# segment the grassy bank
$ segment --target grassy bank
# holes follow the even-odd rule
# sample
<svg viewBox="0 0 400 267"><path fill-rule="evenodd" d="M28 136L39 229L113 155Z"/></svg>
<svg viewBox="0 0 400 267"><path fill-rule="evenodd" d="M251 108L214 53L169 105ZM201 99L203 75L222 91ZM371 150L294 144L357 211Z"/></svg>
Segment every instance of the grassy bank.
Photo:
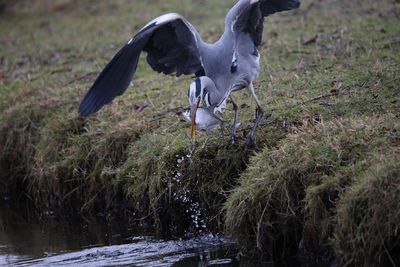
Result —
<svg viewBox="0 0 400 267"><path fill-rule="evenodd" d="M260 80L254 85L267 114L258 132L258 148L245 155L241 147L252 120L255 104L245 92L236 93L240 103L240 139L237 145L227 146L229 130L200 135L196 145L192 146L188 133L189 125L181 119L181 111L187 104L186 93L191 78L175 78L156 74L141 60L133 87L96 115L85 120L78 117L77 108L80 100L99 72L122 44L140 27L161 13L176 11L190 19L207 41L215 41L222 32L225 13L235 1L82 1L67 0L31 2L21 0L1 5L0 24L0 192L3 202L12 205L33 204L38 215L63 216L97 214L107 217L128 216L133 223L152 225L162 236L180 236L201 231L224 231L237 237L244 252L257 248L268 258L278 258L299 253L308 258L334 258L346 265L381 264L395 264L399 262L400 188L399 174L400 54L400 6L398 1L318 1L304 0L300 10L266 19L261 61L262 69ZM234 116L229 108L224 117L229 122Z"/></svg>

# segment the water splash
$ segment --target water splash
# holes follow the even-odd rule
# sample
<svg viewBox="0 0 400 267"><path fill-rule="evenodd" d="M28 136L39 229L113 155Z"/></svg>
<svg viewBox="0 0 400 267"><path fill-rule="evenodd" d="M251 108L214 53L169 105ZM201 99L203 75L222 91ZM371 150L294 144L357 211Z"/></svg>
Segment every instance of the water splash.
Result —
<svg viewBox="0 0 400 267"><path fill-rule="evenodd" d="M200 203L192 198L192 194L188 189L184 189L183 182L185 178L181 172L175 171L172 175L164 179L164 183L168 183L169 193L169 199L170 203L176 203L183 207L183 210L188 219L190 218L193 228L200 233L205 233L207 230L206 219L204 215L204 211L201 207ZM181 169L182 165L186 163L186 161L191 160L191 154L185 155L175 155L177 171Z"/></svg>

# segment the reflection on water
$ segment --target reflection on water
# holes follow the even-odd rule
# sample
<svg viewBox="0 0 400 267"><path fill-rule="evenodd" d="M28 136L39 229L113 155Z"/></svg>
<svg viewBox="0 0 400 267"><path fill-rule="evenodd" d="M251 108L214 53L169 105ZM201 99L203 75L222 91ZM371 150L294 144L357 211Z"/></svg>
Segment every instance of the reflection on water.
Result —
<svg viewBox="0 0 400 267"><path fill-rule="evenodd" d="M98 222L84 223L80 222L68 223L49 223L44 226L27 220L8 209L0 208L0 265L25 266L52 266L56 265L79 266L109 266L121 265L144 266L243 266L236 258L237 251L233 242L219 237L209 235L189 240L171 241L163 241L153 238L149 233L142 229L127 228L124 222L116 222L111 225Z"/></svg>
<svg viewBox="0 0 400 267"><path fill-rule="evenodd" d="M6 253L14 255L27 255L31 257L41 257L69 251L79 250L86 247L104 245L112 245L126 243L128 237L132 236L134 230L126 227L124 223L115 223L111 226L99 221L91 221L90 223L81 221L67 222L59 222L49 221L45 224L40 224L22 217L17 213L5 208L0 208L0 253Z"/></svg>

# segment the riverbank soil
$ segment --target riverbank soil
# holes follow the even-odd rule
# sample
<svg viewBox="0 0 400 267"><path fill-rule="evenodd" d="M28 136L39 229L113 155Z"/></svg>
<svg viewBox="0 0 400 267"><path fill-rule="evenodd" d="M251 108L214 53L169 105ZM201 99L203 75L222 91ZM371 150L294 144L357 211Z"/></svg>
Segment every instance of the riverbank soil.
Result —
<svg viewBox="0 0 400 267"><path fill-rule="evenodd" d="M188 0L116 1L69 0L43 1L0 1L0 204L20 208L39 218L96 215L109 219L117 217L129 218L131 224L151 226L163 237L181 237L203 232L223 232L237 238L243 253L257 253L267 260L298 256L306 261L331 262L351 266L400 266L400 87L400 3L396 0L343 0L303 1L300 10L274 15L266 19L261 54L261 74L254 86L266 113L257 134L258 146L246 153L242 147L253 121L255 105L246 91L235 93L239 103L239 137L236 145L228 145L233 113L230 103L223 118L227 128L207 134L200 133L195 144L190 141L189 124L182 120L182 111L187 105L187 90L192 77L177 78L152 72L143 55L132 85L123 96L88 119L81 119L76 112L79 102L104 66L124 43L147 22L161 14L172 11L181 13L193 23L207 42L216 41L224 29L224 16L235 1Z"/></svg>

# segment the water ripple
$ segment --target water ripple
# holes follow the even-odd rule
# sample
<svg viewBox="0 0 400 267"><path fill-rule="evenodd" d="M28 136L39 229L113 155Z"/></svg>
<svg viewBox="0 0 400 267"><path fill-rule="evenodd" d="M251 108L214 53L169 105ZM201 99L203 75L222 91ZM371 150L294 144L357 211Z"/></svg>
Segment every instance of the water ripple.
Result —
<svg viewBox="0 0 400 267"><path fill-rule="evenodd" d="M137 243L129 244L90 248L81 251L55 255L33 260L27 260L20 257L8 256L2 260L11 265L16 266L77 266L81 267L102 266L119 266L123 265L140 266L160 266L158 267L170 266L182 260L220 250L224 248L227 249L234 246L233 242L218 236L209 235L189 240L173 241L162 241L153 239L149 237L136 238L133 241ZM211 259L204 257L205 265L221 265L230 264L233 260L224 258L220 259Z"/></svg>

